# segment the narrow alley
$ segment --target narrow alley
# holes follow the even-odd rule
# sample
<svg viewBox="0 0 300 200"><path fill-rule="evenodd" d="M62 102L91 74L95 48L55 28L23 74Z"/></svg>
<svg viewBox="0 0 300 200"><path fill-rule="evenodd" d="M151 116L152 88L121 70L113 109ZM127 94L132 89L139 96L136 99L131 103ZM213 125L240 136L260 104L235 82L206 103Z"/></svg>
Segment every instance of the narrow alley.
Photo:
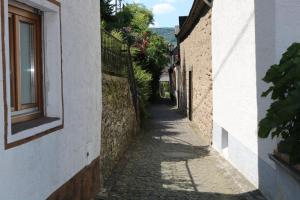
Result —
<svg viewBox="0 0 300 200"><path fill-rule="evenodd" d="M0 200L300 200L300 0L113 0L0 0L0 27L1 31L0 52Z"/></svg>
<svg viewBox="0 0 300 200"><path fill-rule="evenodd" d="M211 199L218 200L264 200L259 191L258 191L235 169L215 152L204 139L200 137L192 127L187 119L181 117L177 112L167 105L156 105L151 107L150 112L150 116L144 128L144 132L131 146L115 170L109 182L106 186L107 191L98 197L98 199L127 199L134 200L151 199L155 200L160 199L176 199L181 200L188 199L207 200Z"/></svg>

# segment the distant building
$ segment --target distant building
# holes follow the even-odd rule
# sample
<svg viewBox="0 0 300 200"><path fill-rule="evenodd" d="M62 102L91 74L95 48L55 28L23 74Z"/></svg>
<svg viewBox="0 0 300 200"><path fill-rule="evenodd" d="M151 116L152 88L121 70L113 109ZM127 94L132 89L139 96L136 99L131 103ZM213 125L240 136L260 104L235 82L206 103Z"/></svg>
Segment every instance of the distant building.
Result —
<svg viewBox="0 0 300 200"><path fill-rule="evenodd" d="M159 85L160 89L159 87L160 95L163 99L164 98L166 97L166 93L170 94L170 86L169 88L170 82L170 77L168 72L168 68L166 67L163 71L160 78L159 82L161 83Z"/></svg>

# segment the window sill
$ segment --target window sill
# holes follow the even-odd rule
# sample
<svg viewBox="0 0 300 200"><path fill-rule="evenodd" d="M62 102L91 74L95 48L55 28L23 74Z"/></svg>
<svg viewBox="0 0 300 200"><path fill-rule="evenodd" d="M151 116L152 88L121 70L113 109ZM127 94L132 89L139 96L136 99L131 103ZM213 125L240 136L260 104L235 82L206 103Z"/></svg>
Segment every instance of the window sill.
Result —
<svg viewBox="0 0 300 200"><path fill-rule="evenodd" d="M298 182L300 183L300 172L296 167L292 166L278 157L278 156L271 154L270 153L269 157L273 162L274 160L274 163L283 169Z"/></svg>
<svg viewBox="0 0 300 200"><path fill-rule="evenodd" d="M12 134L14 135L20 132L37 127L45 124L52 123L52 122L60 120L59 118L47 117L44 117L40 118L32 120L25 122L17 123L12 125Z"/></svg>

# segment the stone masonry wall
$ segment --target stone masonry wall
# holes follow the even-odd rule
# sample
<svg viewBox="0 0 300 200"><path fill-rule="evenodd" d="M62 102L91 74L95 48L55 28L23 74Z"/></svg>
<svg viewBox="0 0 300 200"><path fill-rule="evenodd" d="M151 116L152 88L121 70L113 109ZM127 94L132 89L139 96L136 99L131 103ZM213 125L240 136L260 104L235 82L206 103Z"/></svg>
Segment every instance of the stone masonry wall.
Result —
<svg viewBox="0 0 300 200"><path fill-rule="evenodd" d="M210 141L212 136L212 65L211 42L211 8L200 20L188 37L180 44L181 56L182 65L181 68L186 70L185 77L186 75L186 99L187 115L189 110L189 71L192 71L193 80L192 81L193 88L192 93L192 115L193 121L197 126L200 130L201 134L205 135ZM184 70L182 73L184 77Z"/></svg>
<svg viewBox="0 0 300 200"><path fill-rule="evenodd" d="M138 127L129 84L127 78L124 78L103 74L102 78L103 104L102 124L101 139L100 169L101 171L101 179L105 182L110 175L116 164L120 159L127 148L132 138L136 135Z"/></svg>

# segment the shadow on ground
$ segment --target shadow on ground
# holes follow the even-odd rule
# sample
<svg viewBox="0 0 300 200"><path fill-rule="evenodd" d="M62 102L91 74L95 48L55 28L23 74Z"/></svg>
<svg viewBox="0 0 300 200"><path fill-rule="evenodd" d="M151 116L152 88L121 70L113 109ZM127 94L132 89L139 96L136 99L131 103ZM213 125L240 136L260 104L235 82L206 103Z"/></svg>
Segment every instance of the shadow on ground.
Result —
<svg viewBox="0 0 300 200"><path fill-rule="evenodd" d="M188 125L188 121L182 117L169 107L165 105L156 105L151 108L151 117L147 122L142 135L134 141L128 151L118 165L109 181L105 185L107 192L102 194L99 199L141 200L148 199L158 200L162 199L167 200L183 200L187 199L208 200L252 200L263 199L259 191L255 190L254 187L244 180L242 176L236 172L209 147L209 145L202 141L197 134L192 133L192 129Z"/></svg>

